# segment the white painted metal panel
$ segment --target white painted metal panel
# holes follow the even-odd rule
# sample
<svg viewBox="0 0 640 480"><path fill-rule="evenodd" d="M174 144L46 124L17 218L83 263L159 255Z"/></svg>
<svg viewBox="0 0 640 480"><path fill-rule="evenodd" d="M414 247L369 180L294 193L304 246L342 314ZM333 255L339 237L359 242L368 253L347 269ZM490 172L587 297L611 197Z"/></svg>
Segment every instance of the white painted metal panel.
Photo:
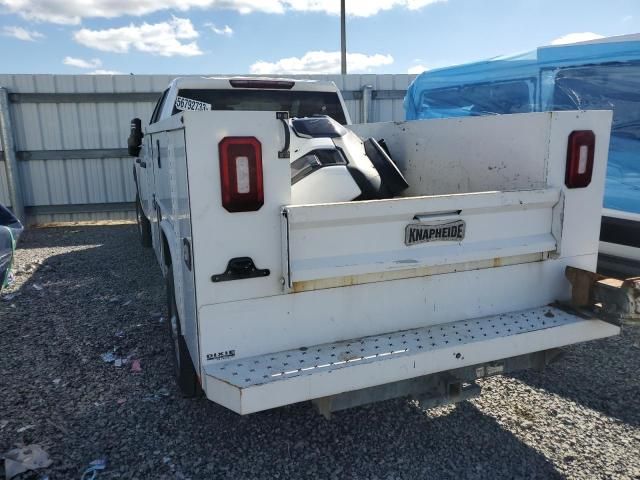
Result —
<svg viewBox="0 0 640 480"><path fill-rule="evenodd" d="M290 202L290 167L288 158L278 158L278 151L284 147L284 132L282 123L276 119L276 112L211 112L184 112L184 119L187 147L187 155L194 244L194 255L198 304L203 305L282 293L281 236L281 208ZM256 137L261 144L264 197L264 204L258 211L230 213L222 207L219 153L219 143L223 138L235 136ZM270 269L270 276L242 280L242 287L238 288L238 281L212 283L211 276L225 273L229 260L238 257L250 257L258 269ZM224 128L213 127L224 124Z"/></svg>
<svg viewBox="0 0 640 480"><path fill-rule="evenodd" d="M375 106L373 114L376 118L380 119L381 122L385 122L394 120L393 116L394 104L395 100L386 99L373 102ZM377 89L392 90L394 86L394 80L393 75L378 75L373 80L372 85Z"/></svg>
<svg viewBox="0 0 640 480"><path fill-rule="evenodd" d="M335 285L343 288L328 288L326 284L319 290L266 297L241 302L231 301L223 304L200 306L203 352L235 350L239 358L310 344L464 319L542 305L557 300L566 300L570 293L570 286L564 276L564 268L569 265L593 270L598 252L591 244L597 241L597 233L590 232L582 245L575 240L558 256L541 261L546 256L533 254L505 258L528 263L505 266L504 257L499 257L497 262L486 261L455 263L457 256L453 256L448 268L424 267L415 278L399 279L382 275L368 280L374 283L352 285L348 281ZM564 132L566 144L552 158L552 163L561 165L558 171L542 177L551 185L541 193L533 191L479 193L475 196L471 195L432 197L431 211L450 211L460 206L455 202L468 202L481 214L483 205L478 202L485 198L487 211L495 210L497 196L505 195L512 200L515 208L529 208L524 204L543 205L521 215L533 215L531 225L514 225L535 236L535 229L544 226L546 234L551 234L557 243L566 232L566 210L563 218L564 199L564 162L568 132ZM305 227L320 228L323 222L335 229L346 228L356 232L376 215L378 223L392 222L396 210L406 215L404 221L411 220L422 208L403 208L417 205L425 199L403 198L390 201L291 207L311 216L298 218ZM589 120L584 112L568 112L567 120L573 115L573 128L593 127L596 132L607 132L609 116L589 111ZM322 235L314 236L315 246L307 249L306 254L313 260L314 251L324 254L349 247L335 241L343 237L333 232L324 238L330 245L322 246ZM375 231L345 243L358 245L358 252L375 253L376 244L387 240ZM571 194L576 197L601 191L604 179L600 169L589 188ZM590 227L599 220L581 212L579 202L574 202L572 214ZM597 160L604 168L606 151L597 151ZM550 157L543 151L541 165L545 165ZM548 196L546 200L534 201L535 195ZM402 242L402 228L394 241ZM587 254L573 255L574 248ZM354 257L344 254L352 266ZM399 204L385 212L382 207ZM461 129L470 128L467 123L458 125ZM561 201L554 207L560 190ZM307 247L300 236L300 244L303 249ZM516 199L523 194L523 205ZM368 242L366 237L375 238L376 242ZM507 220L507 235L511 224Z"/></svg>
<svg viewBox="0 0 640 480"><path fill-rule="evenodd" d="M410 274L410 269L547 252L555 250L556 242L551 233L552 219L552 208L559 200L559 189L513 192L493 192L406 198L376 201L302 206L289 206L285 208L288 246L288 282L293 287L296 282L404 270ZM438 241L407 246L405 242L405 229L408 224L441 222L459 220L466 222L464 239L460 241ZM422 223L416 220L417 215L425 219Z"/></svg>
<svg viewBox="0 0 640 480"><path fill-rule="evenodd" d="M545 188L546 173L551 115L546 112L532 114L510 115L364 124L350 126L352 130L363 138L372 137L385 140L394 160L408 179L410 186L403 196L432 195L500 190L516 190Z"/></svg>
<svg viewBox="0 0 640 480"><path fill-rule="evenodd" d="M54 150L122 147L127 140L129 119L136 113L130 108L121 109L122 104L20 103L12 105L12 113L18 150ZM134 187L131 175L131 160L127 158L106 158L100 159L32 160L19 162L26 206L77 205L131 201L134 194ZM107 92L116 91L113 86L116 81L110 77L101 79L94 76L6 75L0 80L11 92L24 93L46 93ZM120 218L132 218L129 212L106 212L86 214L78 212L70 214L47 214L38 216L37 222ZM0 172L0 184L6 184L3 168ZM119 83L131 82L128 77L120 77ZM147 104L143 104L147 113L151 107ZM132 90L130 85L124 91Z"/></svg>
<svg viewBox="0 0 640 480"><path fill-rule="evenodd" d="M175 242L175 248L172 266L173 270L178 312L181 323L181 331L184 336L194 365L198 370L199 360L199 343L197 321L196 299L192 245L193 245L186 150L184 130L178 129L167 133L167 155L162 173L169 178L170 198L170 207L163 211L165 216L171 223L174 236L167 240ZM188 265L186 256L192 257Z"/></svg>
<svg viewBox="0 0 640 480"><path fill-rule="evenodd" d="M627 246L627 245L616 244L608 242L600 242L599 247L599 252L608 255L621 258L627 260L632 260L628 263L640 261L640 248Z"/></svg>
<svg viewBox="0 0 640 480"><path fill-rule="evenodd" d="M340 342L305 346L301 348L242 359L213 363L205 368L206 389L208 398L238 413L247 414L292 403L318 398L463 367L619 334L619 327L596 319L584 319L553 306L539 308L409 330L399 331L368 337L360 337Z"/></svg>
<svg viewBox="0 0 640 480"><path fill-rule="evenodd" d="M561 189L562 202L555 210L564 210L564 216L554 215L559 223L554 228L554 237L561 239L557 249L560 255L591 254L597 252L600 223L600 216L592 213L602 211L601 200L603 196L612 113L608 111L568 111L466 118L358 125L350 126L358 135L385 139L395 160L408 178L419 180L412 182L405 195L439 194L495 190L518 190L550 187ZM591 183L587 188L567 189L564 184L568 137L573 130L593 130L596 134L595 159ZM587 269L595 269L595 260Z"/></svg>
<svg viewBox="0 0 640 480"><path fill-rule="evenodd" d="M570 285L563 274L567 265L584 268L595 260L595 255L517 264L495 268L491 265L481 269L442 273L425 271L421 277L376 282L240 301L201 306L199 311L201 347L203 354L234 349L239 358L362 336L374 335L384 332L415 328L530 308L570 298Z"/></svg>
<svg viewBox="0 0 640 480"><path fill-rule="evenodd" d="M566 158L569 134L575 130L591 130L596 134L594 162L591 182L587 188L568 189L564 186L566 161L548 161L547 183L551 187L562 187L564 200L561 241L559 247L559 255L571 255L596 254L598 250L601 219L602 201L604 194L605 178L608 158L612 111L601 110L595 111L551 112L552 119L548 149L548 159ZM587 270L595 271L596 260Z"/></svg>

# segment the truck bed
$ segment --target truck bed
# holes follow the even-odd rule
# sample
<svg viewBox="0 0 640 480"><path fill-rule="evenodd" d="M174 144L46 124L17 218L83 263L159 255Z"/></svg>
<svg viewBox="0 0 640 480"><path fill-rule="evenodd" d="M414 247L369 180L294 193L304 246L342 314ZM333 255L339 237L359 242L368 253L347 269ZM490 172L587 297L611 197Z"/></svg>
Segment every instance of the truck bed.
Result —
<svg viewBox="0 0 640 480"><path fill-rule="evenodd" d="M291 172L287 136L289 131L276 112L188 112L158 127L157 157L148 163L155 169L161 157L156 204L162 213L154 244L161 260L170 253L179 319L191 359L208 398L242 415L311 399L327 401L363 394L370 388L446 375L457 369L474 370L486 363L524 356L545 357L548 350L619 333L617 326L547 305L569 301L573 292L564 272L568 266L593 272L597 260L599 216L604 181L611 115L610 111L560 112L349 126L363 138L383 139L410 186L399 198L334 203L296 204L291 197ZM251 142L252 159L263 167L252 177L262 194L259 208L236 211L223 202L233 183L222 172L230 154L223 149L230 141ZM577 153L594 161L588 185L578 186L566 182ZM579 145L569 142L575 133L590 133L595 143ZM235 163L248 158L236 153Z"/></svg>

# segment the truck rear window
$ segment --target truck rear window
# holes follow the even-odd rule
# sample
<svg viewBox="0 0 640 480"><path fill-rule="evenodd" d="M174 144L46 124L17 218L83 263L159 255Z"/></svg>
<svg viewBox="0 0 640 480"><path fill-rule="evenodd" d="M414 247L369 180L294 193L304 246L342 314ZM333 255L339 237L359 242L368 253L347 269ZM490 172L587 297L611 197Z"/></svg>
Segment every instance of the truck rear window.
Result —
<svg viewBox="0 0 640 480"><path fill-rule="evenodd" d="M177 96L211 105L211 110L252 111L288 111L292 117L309 117L315 115L328 115L341 124L346 124L346 119L337 94L333 92L326 92L259 90L239 90L181 89ZM174 105L172 115L181 110Z"/></svg>

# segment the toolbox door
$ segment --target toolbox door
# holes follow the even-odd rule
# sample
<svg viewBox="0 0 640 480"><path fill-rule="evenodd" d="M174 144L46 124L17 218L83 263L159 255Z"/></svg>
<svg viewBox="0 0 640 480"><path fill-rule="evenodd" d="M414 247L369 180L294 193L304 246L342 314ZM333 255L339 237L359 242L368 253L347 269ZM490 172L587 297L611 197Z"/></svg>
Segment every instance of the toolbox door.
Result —
<svg viewBox="0 0 640 480"><path fill-rule="evenodd" d="M361 202L292 206L284 207L282 223L286 240L285 267L288 288L294 291L302 291L481 268L486 268L542 260L557 249L557 240L553 232L554 207L560 202L559 189L536 190L509 192L487 192L430 196Z"/></svg>

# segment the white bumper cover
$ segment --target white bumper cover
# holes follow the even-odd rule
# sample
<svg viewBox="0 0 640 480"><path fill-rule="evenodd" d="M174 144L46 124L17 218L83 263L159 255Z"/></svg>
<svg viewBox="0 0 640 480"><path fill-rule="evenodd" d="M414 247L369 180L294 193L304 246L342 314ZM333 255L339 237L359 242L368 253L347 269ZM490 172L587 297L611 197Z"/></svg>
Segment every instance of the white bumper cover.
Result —
<svg viewBox="0 0 640 480"><path fill-rule="evenodd" d="M213 363L206 366L203 381L208 398L240 414L246 414L285 405L486 362L558 347L619 334L619 327L597 319L586 319L553 306L538 308L361 338L313 346L304 346L299 349L246 358Z"/></svg>

